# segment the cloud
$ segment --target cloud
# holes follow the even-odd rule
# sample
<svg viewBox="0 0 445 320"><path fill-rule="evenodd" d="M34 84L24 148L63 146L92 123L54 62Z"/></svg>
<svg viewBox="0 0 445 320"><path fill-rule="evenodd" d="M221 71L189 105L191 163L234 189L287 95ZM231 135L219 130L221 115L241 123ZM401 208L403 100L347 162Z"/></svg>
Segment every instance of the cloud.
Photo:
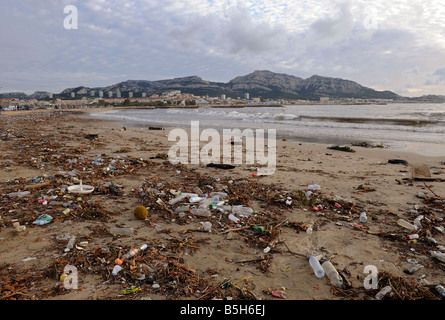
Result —
<svg viewBox="0 0 445 320"><path fill-rule="evenodd" d="M427 79L424 84L429 86L432 85L436 85L445 84L445 66L442 66L438 68L433 72L427 75Z"/></svg>
<svg viewBox="0 0 445 320"><path fill-rule="evenodd" d="M323 0L290 1L286 0L94 0L48 0L44 2L31 0L1 0L0 5L0 29L9 31L2 34L2 48L0 52L1 92L22 86L23 90L39 90L58 91L79 85L102 86L129 79L155 80L178 76L197 75L212 81L227 81L236 76L263 69L305 77L315 74L351 79L365 85L388 90L404 90L407 82L416 87L425 86L430 92L444 90L445 82L442 69L445 46L445 7L442 0L427 0L420 2L401 0L388 1L346 0L339 1ZM79 30L64 30L64 5L74 5L78 8ZM425 70L434 70L427 75Z"/></svg>

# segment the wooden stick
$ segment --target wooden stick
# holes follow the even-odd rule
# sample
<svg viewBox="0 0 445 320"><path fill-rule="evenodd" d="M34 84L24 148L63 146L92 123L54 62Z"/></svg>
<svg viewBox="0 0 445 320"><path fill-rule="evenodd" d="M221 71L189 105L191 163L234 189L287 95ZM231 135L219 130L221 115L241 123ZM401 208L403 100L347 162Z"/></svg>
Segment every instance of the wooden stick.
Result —
<svg viewBox="0 0 445 320"><path fill-rule="evenodd" d="M229 232L238 231L250 228L252 226L243 226L245 227L235 228L231 229L223 231L224 232L220 232L220 234L224 234Z"/></svg>
<svg viewBox="0 0 445 320"><path fill-rule="evenodd" d="M441 198L435 193L434 193L430 187L426 185L425 181L423 181L423 182L426 188L427 187L435 196Z"/></svg>

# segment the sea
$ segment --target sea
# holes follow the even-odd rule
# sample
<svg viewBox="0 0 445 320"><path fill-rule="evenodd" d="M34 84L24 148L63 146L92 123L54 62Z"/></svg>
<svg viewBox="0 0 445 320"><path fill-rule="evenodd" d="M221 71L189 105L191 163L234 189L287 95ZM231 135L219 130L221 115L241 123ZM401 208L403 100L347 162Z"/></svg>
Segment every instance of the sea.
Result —
<svg viewBox="0 0 445 320"><path fill-rule="evenodd" d="M407 151L429 156L445 156L445 104L388 103L390 104L328 105L291 105L271 106L255 105L238 108L216 107L176 108L134 109L120 109L91 113L91 116L102 119L117 120L128 126L146 127L155 126L170 128L191 128L191 121L199 121L199 129L212 128L222 131L222 129L265 129L275 129L277 138L295 141L344 146L364 142L369 144L395 150Z"/></svg>

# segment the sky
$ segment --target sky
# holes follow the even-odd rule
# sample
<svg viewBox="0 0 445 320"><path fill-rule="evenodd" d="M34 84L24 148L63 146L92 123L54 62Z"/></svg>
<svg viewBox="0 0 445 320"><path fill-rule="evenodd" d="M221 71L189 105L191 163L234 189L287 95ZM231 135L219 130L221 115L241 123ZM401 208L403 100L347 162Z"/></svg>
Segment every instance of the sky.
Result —
<svg viewBox="0 0 445 320"><path fill-rule="evenodd" d="M161 80L195 75L209 81L227 82L236 77L258 70L268 70L304 78L316 75L347 79L378 90L389 90L405 96L420 96L428 94L445 94L445 4L443 0L337 0L242 0L34 0L0 0L0 93L19 91L29 93L40 91L59 93L65 89L79 86L94 87L106 86L127 80Z"/></svg>

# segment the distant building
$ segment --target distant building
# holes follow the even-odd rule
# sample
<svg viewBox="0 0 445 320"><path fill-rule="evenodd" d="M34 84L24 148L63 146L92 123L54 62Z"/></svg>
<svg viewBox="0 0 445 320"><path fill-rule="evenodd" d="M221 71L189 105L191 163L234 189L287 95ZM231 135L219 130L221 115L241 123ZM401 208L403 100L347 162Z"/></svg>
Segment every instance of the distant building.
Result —
<svg viewBox="0 0 445 320"><path fill-rule="evenodd" d="M247 99L248 101L249 97L249 93L245 93L244 95L245 99Z"/></svg>
<svg viewBox="0 0 445 320"><path fill-rule="evenodd" d="M328 103L329 101L329 97L320 97L320 102L323 103Z"/></svg>

